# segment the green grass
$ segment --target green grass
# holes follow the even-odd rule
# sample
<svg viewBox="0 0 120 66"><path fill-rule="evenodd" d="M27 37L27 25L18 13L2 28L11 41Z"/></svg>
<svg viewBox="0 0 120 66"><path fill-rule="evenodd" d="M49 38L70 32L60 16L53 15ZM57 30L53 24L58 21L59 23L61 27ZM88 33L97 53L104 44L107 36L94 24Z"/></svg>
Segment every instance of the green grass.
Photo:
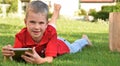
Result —
<svg viewBox="0 0 120 66"><path fill-rule="evenodd" d="M118 52L111 52L109 49L109 35L108 37L109 24L105 23L103 23L99 22L95 23L80 21L71 20L62 18L60 18L57 23L57 29L58 35L66 39L71 42L71 43L77 39L81 38L82 34L86 34L88 35L90 39L93 44L93 47L87 47L83 48L82 52L80 52L73 54L66 54L58 57L54 59L53 63L49 64L47 63L40 65L43 66L75 66L120 66L119 61L120 63L120 53ZM0 18L0 48L1 48L5 45L9 43L12 45L14 42L14 36L20 29L24 27L24 24L23 19L15 18ZM10 62L3 62L3 57L0 51L0 66L9 66L39 66L36 64L29 64L14 62L16 61Z"/></svg>

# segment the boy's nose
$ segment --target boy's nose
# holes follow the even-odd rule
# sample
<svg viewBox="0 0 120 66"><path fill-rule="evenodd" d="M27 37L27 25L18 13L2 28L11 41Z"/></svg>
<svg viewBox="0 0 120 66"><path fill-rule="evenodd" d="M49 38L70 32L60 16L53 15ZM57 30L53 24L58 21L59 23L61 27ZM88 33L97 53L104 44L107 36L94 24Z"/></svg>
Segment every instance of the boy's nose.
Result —
<svg viewBox="0 0 120 66"><path fill-rule="evenodd" d="M34 27L37 29L41 28L40 27L39 23L38 25L37 23Z"/></svg>

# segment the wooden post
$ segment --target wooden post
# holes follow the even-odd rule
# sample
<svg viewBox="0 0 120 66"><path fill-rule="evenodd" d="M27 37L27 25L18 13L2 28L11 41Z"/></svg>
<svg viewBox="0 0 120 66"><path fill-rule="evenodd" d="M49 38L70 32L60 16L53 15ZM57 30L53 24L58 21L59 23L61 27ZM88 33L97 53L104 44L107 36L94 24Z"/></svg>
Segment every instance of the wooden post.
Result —
<svg viewBox="0 0 120 66"><path fill-rule="evenodd" d="M18 0L18 16L20 16L21 18L22 14L22 4L21 0Z"/></svg>
<svg viewBox="0 0 120 66"><path fill-rule="evenodd" d="M18 16L22 17L22 9L23 11L22 6L22 2L30 2L32 0L18 0Z"/></svg>
<svg viewBox="0 0 120 66"><path fill-rule="evenodd" d="M120 12L113 12L115 13L110 13L109 18L109 47L111 51L116 51L120 52Z"/></svg>

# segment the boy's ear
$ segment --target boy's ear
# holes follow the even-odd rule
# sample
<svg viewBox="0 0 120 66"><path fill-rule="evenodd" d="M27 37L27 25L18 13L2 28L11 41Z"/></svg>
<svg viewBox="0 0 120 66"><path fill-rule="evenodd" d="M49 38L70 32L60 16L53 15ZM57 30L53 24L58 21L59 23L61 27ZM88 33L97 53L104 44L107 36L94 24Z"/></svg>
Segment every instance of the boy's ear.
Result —
<svg viewBox="0 0 120 66"><path fill-rule="evenodd" d="M24 20L25 26L26 24L26 17Z"/></svg>

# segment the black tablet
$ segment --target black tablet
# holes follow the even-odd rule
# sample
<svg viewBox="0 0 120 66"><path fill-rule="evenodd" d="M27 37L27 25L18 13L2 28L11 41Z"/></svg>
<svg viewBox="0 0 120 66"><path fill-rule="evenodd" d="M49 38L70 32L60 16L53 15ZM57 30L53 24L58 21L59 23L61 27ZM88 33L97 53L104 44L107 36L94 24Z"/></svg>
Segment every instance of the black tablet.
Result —
<svg viewBox="0 0 120 66"><path fill-rule="evenodd" d="M11 50L15 52L15 54L12 58L14 59L12 60L23 61L23 59L21 57L22 54L25 54L25 50L26 51L32 52L32 48L11 48Z"/></svg>

